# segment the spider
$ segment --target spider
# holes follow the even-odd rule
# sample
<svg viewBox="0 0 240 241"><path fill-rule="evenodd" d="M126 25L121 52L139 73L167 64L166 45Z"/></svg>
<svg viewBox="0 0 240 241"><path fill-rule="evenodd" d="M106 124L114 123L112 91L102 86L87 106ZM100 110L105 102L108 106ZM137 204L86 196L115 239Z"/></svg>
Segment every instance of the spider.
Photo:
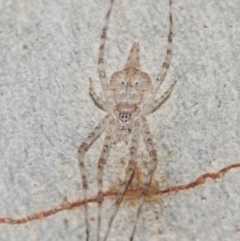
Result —
<svg viewBox="0 0 240 241"><path fill-rule="evenodd" d="M98 62L98 70L104 94L104 99L100 98L96 93L93 87L92 80L89 78L90 86L89 90L90 94L99 107L107 113L106 115L94 129L92 133L83 141L78 150L78 159L81 173L84 197L84 209L86 232L86 240L89 240L88 204L87 199L88 184L87 179L87 175L84 162L84 154L98 137L106 130L106 134L101 154L98 162L97 173L98 195L97 193L98 213L98 225L97 240L100 240L101 217L103 198L103 171L112 145L119 141L127 142L128 137L131 136L131 140L129 150L129 161L124 180L119 189L117 194L112 212L104 238L104 241L108 238L113 221L119 208L127 188L130 183L133 176L136 165L136 156L139 143L140 133L142 133L148 151L151 159L147 174L145 178L140 197L135 221L131 235L129 240L133 240L137 224L141 211L146 193L149 186L158 161L157 155L147 121L145 116L153 112L161 106L170 95L176 83L175 81L166 92L159 98L155 98L160 86L163 81L169 67L172 53L172 30L173 26L172 13L172 0L169 0L169 22L168 45L164 62L154 84L152 84L150 77L147 73L141 71L139 59L139 42L134 42L124 69L116 72L112 76L108 82L104 66L104 51L109 20L113 6L114 0L110 0L110 5L105 20L104 27L102 31Z"/></svg>

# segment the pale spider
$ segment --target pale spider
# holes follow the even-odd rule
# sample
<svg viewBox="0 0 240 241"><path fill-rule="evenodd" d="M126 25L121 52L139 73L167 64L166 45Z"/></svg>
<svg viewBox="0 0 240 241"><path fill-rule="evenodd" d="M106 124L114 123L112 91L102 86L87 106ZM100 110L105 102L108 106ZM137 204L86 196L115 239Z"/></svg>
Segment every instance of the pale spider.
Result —
<svg viewBox="0 0 240 241"><path fill-rule="evenodd" d="M140 71L139 54L139 45L136 41L132 47L126 64L123 70L114 73L108 83L104 66L104 49L106 40L108 24L114 1L115 0L111 0L109 9L106 16L104 27L102 31L100 48L98 62L98 70L101 81L105 99L104 100L97 95L93 87L91 79L90 80L90 94L96 102L107 114L100 122L93 131L83 142L80 146L78 152L78 157L82 178L84 197L84 208L86 231L86 240L89 240L88 206L87 197L88 184L87 181L87 175L84 162L84 154L98 137L107 129L103 147L98 163L97 175L98 189L97 199L98 205L98 225L97 240L100 241L100 235L101 217L103 197L103 184L102 182L104 166L108 157L111 145L119 141L126 141L128 136L131 135L131 142L129 150L129 161L124 180L118 191L114 206L113 212L110 218L107 230L103 241L107 240L112 224L134 172L136 165L136 157L139 141L141 131L151 159L148 171L143 184L135 221L131 235L129 240L133 240L137 224L144 201L145 196L158 161L157 155L147 121L145 116L151 113L161 106L170 95L176 83L175 81L166 92L159 98L155 99L156 95L169 67L172 51L172 30L173 26L172 13L172 1L169 0L169 22L168 45L165 60L157 77L156 81L153 86L149 74Z"/></svg>

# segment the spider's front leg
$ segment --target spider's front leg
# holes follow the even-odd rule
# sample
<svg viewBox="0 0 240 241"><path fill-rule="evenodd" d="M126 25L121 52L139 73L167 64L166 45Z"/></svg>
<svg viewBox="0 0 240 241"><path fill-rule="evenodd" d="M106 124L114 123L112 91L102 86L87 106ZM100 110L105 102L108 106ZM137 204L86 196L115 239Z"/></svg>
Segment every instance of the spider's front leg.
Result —
<svg viewBox="0 0 240 241"><path fill-rule="evenodd" d="M85 153L93 143L103 132L107 127L109 123L110 119L110 115L106 115L102 121L96 126L91 134L83 141L78 150L78 159L81 173L82 179L82 183L84 195L84 208L86 232L86 240L88 241L89 239L89 232L88 213L87 193L88 188L87 177L87 175L86 170L84 162L84 157Z"/></svg>
<svg viewBox="0 0 240 241"><path fill-rule="evenodd" d="M134 173L135 168L136 164L136 156L139 143L140 129L140 122L138 119L133 125L132 133L132 137L130 149L129 158L130 158L128 166L126 170L125 178L124 181L119 190L116 198L112 214L109 221L107 231L104 238L104 241L106 241L108 237L113 221L116 215L121 203L127 188Z"/></svg>
<svg viewBox="0 0 240 241"><path fill-rule="evenodd" d="M98 206L98 228L97 239L98 241L100 240L100 236L101 216L102 209L103 195L103 185L102 181L103 175L103 170L110 151L111 145L113 141L115 131L116 127L116 124L114 119L111 119L109 123L109 124L105 138L104 143L102 150L101 155L98 162L98 172L97 176L98 184L98 194L97 198Z"/></svg>
<svg viewBox="0 0 240 241"><path fill-rule="evenodd" d="M130 239L130 241L134 241L133 240L135 234L136 228L140 214L141 212L145 197L146 194L156 167L158 161L157 156L157 152L156 152L150 131L147 121L145 117L142 117L142 131L144 139L151 159L149 166L148 172L145 178L144 184L142 188L141 194L139 202L139 207L138 205L137 213L133 229Z"/></svg>

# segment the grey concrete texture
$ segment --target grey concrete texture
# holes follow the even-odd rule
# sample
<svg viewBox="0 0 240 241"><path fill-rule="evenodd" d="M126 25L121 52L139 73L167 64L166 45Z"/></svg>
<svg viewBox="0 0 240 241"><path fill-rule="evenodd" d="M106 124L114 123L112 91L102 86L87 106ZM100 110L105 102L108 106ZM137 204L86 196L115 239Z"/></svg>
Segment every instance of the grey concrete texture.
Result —
<svg viewBox="0 0 240 241"><path fill-rule="evenodd" d="M109 5L109 0L34 1L0 0L0 207L0 218L21 218L79 200L83 198L81 179L77 158L77 151L80 144L105 115L93 102L88 92L89 85L88 78L91 77L98 93L103 92L97 70L98 51L104 19ZM159 190L190 183L205 173L217 172L223 168L240 162L240 27L240 0L173 0L174 35L173 44L173 55L170 68L158 96L162 94L174 81L178 81L171 96L161 108L147 117L159 157L159 163L152 182L154 187ZM217 180L209 179L203 184L191 189L147 200L144 206L134 241L156 240L169 241L204 241L240 241L240 170L236 167ZM105 56L106 68L108 79L115 71L123 69L132 43L137 40L140 44L142 70L149 73L154 82L165 56L168 28L168 0L139 0L134 1L116 0L109 25ZM59 241L68 240L75 241L84 240L85 234L84 211L82 206L71 210L63 211L48 217L16 225L0 223L0 241ZM104 181L104 190L117 190L123 178L127 163L127 147L122 143L113 146L105 168ZM138 197L124 201L114 222L110 235L109 240L123 241L128 240L136 212ZM104 134L90 149L86 157L86 166L89 184L89 197L95 197L97 193L97 163L101 150ZM142 137L137 160L139 169L144 177L149 159ZM103 207L101 238L106 230L114 199L106 197ZM90 240L96 240L96 222L97 204L92 202L89 206L90 214Z"/></svg>

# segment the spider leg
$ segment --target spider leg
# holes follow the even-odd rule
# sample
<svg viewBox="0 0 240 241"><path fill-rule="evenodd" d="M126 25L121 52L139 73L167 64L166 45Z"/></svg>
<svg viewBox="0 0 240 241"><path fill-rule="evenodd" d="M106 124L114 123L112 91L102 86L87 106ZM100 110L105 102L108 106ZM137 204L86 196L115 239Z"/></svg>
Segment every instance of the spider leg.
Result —
<svg viewBox="0 0 240 241"><path fill-rule="evenodd" d="M150 104L146 110L145 111L146 114L149 114L157 110L169 97L170 96L173 89L176 84L176 80L170 87L162 96L155 100L153 101L155 102L151 103Z"/></svg>
<svg viewBox="0 0 240 241"><path fill-rule="evenodd" d="M84 208L86 231L86 241L90 240L89 239L89 232L88 213L87 193L88 188L87 177L84 161L84 155L85 153L96 139L100 136L102 132L106 129L109 122L110 116L111 115L106 115L103 120L101 120L99 124L95 127L92 133L83 141L78 150L78 159L81 173L82 179L82 183L84 195Z"/></svg>
<svg viewBox="0 0 240 241"><path fill-rule="evenodd" d="M158 75L157 76L155 85L152 91L151 95L146 102L145 106L146 105L147 106L151 103L152 103L160 87L160 86L164 79L166 75L167 71L169 67L172 54L172 47L173 31L173 27L172 8L172 0L169 0L169 24L168 43L165 59L165 60L162 65L161 69Z"/></svg>
<svg viewBox="0 0 240 241"><path fill-rule="evenodd" d="M103 110L107 112L108 111L108 107L105 101L100 98L96 93L93 86L92 80L93 79L89 78L89 84L90 82L89 88L89 92L91 96L96 104L98 106Z"/></svg>
<svg viewBox="0 0 240 241"><path fill-rule="evenodd" d="M126 172L124 181L121 186L119 190L116 198L115 201L112 214L109 221L107 231L104 238L104 241L106 241L108 237L113 221L116 215L121 203L124 196L126 190L134 173L135 168L136 164L136 156L139 142L140 130L140 121L136 121L134 124L133 128L132 141L131 139L130 153L129 158L130 158Z"/></svg>
<svg viewBox="0 0 240 241"><path fill-rule="evenodd" d="M115 0L111 0L110 3L110 5L107 13L106 16L103 31L102 29L101 41L99 51L98 66L98 70L102 85L105 97L105 100L106 98L107 102L110 102L111 98L110 99L110 94L108 90L107 80L105 71L104 62L104 52L105 44L107 36L107 30L109 22L109 20L113 5L114 1Z"/></svg>
<svg viewBox="0 0 240 241"><path fill-rule="evenodd" d="M151 158L151 161L149 167L148 172L145 179L142 189L136 216L132 233L130 237L130 241L134 241L133 240L135 234L136 228L139 218L141 212L145 197L147 191L152 178L154 172L158 161L157 158L157 153L155 149L150 131L147 121L145 117L142 117L142 127L144 140L147 146L147 148Z"/></svg>
<svg viewBox="0 0 240 241"><path fill-rule="evenodd" d="M101 155L98 162L98 186L98 194L97 198L98 206L98 227L97 240L99 241L100 239L100 235L101 217L102 208L103 196L103 185L102 181L103 175L103 170L110 151L110 148L114 137L114 133L116 128L116 124L114 120L115 119L111 119L108 126L107 131L105 138L104 143L102 150Z"/></svg>

